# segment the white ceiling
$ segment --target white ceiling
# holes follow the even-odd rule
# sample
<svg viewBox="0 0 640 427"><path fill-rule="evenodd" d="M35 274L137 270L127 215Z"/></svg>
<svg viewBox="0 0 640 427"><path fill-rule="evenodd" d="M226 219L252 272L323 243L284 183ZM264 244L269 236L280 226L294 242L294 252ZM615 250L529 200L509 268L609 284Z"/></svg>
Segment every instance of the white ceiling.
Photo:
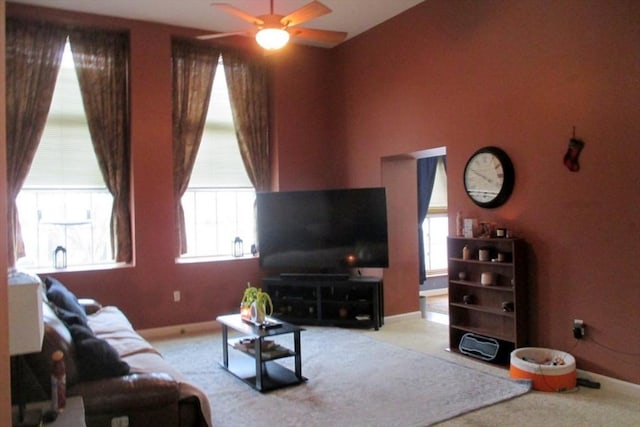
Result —
<svg viewBox="0 0 640 427"><path fill-rule="evenodd" d="M269 14L270 0L8 0L14 3L21 3L82 12L162 23L205 30L202 32L231 32L251 29L251 24L210 6L214 2L225 2L254 16ZM340 31L348 32L347 40L385 21L423 1L424 0L321 0L322 3L332 9L331 13L300 25L301 27ZM310 2L312 0L274 0L274 14L286 15Z"/></svg>

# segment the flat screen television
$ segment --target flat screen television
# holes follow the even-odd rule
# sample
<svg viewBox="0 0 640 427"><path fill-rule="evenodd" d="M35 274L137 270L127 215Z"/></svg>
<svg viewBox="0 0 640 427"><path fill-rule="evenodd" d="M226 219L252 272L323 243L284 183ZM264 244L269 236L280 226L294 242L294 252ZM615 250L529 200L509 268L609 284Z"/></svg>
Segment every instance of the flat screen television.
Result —
<svg viewBox="0 0 640 427"><path fill-rule="evenodd" d="M293 273L316 274L343 274L354 268L365 267L388 268L388 248L386 194L384 188L362 188L307 191L267 192L257 193L257 228L260 265L264 268Z"/></svg>

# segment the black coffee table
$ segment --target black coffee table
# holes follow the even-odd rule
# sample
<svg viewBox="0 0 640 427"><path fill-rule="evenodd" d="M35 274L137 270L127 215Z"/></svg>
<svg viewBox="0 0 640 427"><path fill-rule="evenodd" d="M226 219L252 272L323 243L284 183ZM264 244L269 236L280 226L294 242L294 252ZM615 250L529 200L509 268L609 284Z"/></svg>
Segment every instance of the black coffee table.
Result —
<svg viewBox="0 0 640 427"><path fill-rule="evenodd" d="M223 359L221 363L222 367L258 391L264 392L301 383L307 380L301 373L301 351L300 334L304 329L292 324L272 318L267 319L273 323L266 328L243 320L239 314L218 316L216 320L222 325L222 341ZM286 334L293 334L294 349L291 350L271 342L270 338ZM276 360L294 356L295 364L294 372L276 362ZM228 347L233 348L245 356L239 357L234 357L230 364ZM243 335L229 339L229 328Z"/></svg>

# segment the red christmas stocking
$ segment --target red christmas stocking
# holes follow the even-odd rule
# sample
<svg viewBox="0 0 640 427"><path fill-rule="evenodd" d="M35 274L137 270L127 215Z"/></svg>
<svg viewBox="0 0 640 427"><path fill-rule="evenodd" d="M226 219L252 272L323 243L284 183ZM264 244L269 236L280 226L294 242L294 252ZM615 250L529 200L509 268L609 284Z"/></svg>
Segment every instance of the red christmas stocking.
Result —
<svg viewBox="0 0 640 427"><path fill-rule="evenodd" d="M569 143L568 150L564 157L564 163L570 171L575 172L579 171L580 167L578 162L578 158L581 151L584 146L584 142L578 139L572 138Z"/></svg>

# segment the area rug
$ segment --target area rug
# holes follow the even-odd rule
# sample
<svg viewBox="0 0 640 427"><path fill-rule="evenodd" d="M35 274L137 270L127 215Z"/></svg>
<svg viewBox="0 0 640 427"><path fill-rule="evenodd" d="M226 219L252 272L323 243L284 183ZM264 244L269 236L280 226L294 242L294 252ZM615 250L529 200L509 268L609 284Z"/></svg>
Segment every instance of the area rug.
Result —
<svg viewBox="0 0 640 427"><path fill-rule="evenodd" d="M206 392L210 400L214 427L247 426L255 427L270 426L385 426L426 426L524 394L530 389L530 384L513 381L506 377L499 377L428 355L376 340L358 332L336 328L308 327L302 334L302 374L309 380L302 384L266 393L259 393L220 367L219 362L222 356L220 334L203 335L170 340L154 340L153 344L167 360ZM292 339L287 335L276 337L278 343L292 348ZM292 368L293 358L281 359L283 365ZM249 357L234 351L230 348L230 356Z"/></svg>

